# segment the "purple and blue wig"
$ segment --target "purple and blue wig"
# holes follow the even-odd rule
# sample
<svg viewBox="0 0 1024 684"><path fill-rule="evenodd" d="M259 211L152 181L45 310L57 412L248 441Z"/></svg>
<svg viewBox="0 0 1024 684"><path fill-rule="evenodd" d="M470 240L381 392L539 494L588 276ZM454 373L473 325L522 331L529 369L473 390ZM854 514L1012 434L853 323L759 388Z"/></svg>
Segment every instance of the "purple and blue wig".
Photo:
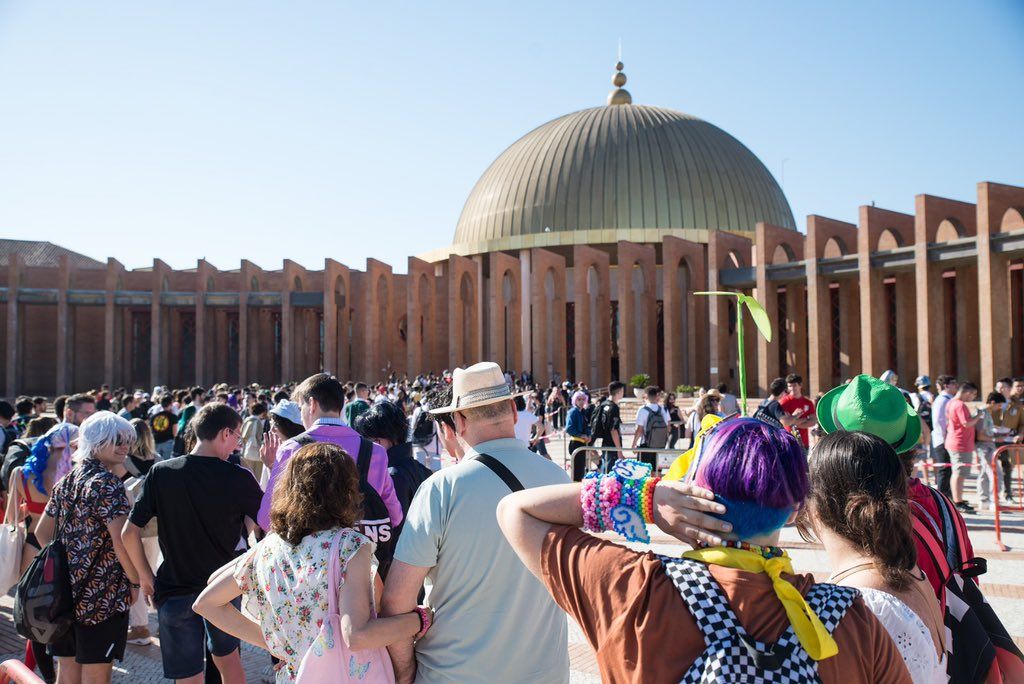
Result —
<svg viewBox="0 0 1024 684"><path fill-rule="evenodd" d="M70 465L70 445L78 436L78 427L72 424L63 422L57 424L36 440L23 467L23 472L40 493L48 496L50 492L46 491L43 477L52 453L56 452L62 460L66 460ZM67 469L62 472L58 471L61 477Z"/></svg>
<svg viewBox="0 0 1024 684"><path fill-rule="evenodd" d="M808 491L808 477L806 456L797 440L787 432L752 418L738 418L721 422L705 439L705 445L693 479L695 484L710 489L728 510L718 517L733 524L733 534L741 540L771 533L783 526L790 515L802 505Z"/></svg>

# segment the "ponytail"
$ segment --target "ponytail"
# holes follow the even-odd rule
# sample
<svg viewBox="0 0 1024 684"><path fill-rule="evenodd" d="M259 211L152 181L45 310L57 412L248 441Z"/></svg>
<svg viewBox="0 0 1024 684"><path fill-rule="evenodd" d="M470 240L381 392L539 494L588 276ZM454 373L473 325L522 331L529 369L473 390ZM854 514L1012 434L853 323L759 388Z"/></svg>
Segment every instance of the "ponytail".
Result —
<svg viewBox="0 0 1024 684"><path fill-rule="evenodd" d="M854 544L867 555L873 558L877 569L891 588L900 591L910 587L917 559L916 546L912 531L911 514L905 491L901 494L890 489L877 499L865 491L853 493L849 496L845 509L845 526L835 531Z"/></svg>

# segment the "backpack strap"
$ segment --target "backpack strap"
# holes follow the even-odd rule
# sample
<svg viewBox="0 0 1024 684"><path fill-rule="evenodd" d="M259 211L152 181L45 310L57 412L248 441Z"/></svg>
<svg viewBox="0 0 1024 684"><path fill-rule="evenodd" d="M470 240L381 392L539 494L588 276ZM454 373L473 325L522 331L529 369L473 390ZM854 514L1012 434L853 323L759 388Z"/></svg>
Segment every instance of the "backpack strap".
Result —
<svg viewBox="0 0 1024 684"><path fill-rule="evenodd" d="M357 460L357 466L361 483L368 483L368 475L372 457L373 443L366 438L360 437L360 443Z"/></svg>
<svg viewBox="0 0 1024 684"><path fill-rule="evenodd" d="M311 436L308 432L305 432L293 438L292 439L301 447L310 444L315 443L316 439Z"/></svg>
<svg viewBox="0 0 1024 684"><path fill-rule="evenodd" d="M669 579L670 579L690 611L708 646L746 633L730 606L727 598L705 564L692 560L658 555Z"/></svg>
<svg viewBox="0 0 1024 684"><path fill-rule="evenodd" d="M966 578L974 578L987 572L987 559L974 557L966 559L968 544L968 536L965 522L949 498L933 488L928 488L939 509L942 519L947 560L955 572Z"/></svg>
<svg viewBox="0 0 1024 684"><path fill-rule="evenodd" d="M480 454L474 459L488 468L498 476L508 487L513 492L521 491L525 488L516 476L501 462L497 459L487 454Z"/></svg>
<svg viewBox="0 0 1024 684"><path fill-rule="evenodd" d="M855 600L861 595L856 588L827 583L818 583L806 594L805 599L809 606L818 617L828 632L832 634Z"/></svg>

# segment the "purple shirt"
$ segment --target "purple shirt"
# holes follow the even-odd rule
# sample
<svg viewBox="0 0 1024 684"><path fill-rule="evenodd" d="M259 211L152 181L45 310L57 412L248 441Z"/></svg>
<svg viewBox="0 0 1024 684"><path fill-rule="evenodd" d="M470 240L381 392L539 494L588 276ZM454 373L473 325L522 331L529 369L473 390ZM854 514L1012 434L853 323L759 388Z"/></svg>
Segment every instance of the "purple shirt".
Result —
<svg viewBox="0 0 1024 684"><path fill-rule="evenodd" d="M374 442L367 481L380 495L388 510L393 529L402 523L403 515L388 468L388 457L384 448ZM325 442L341 446L354 460L358 456L360 437L356 431L341 424L341 419L323 418L316 421L313 427L304 434L319 442ZM294 439L289 439L280 445L260 507L257 522L265 531L270 529L269 515L274 488L288 460L300 446Z"/></svg>

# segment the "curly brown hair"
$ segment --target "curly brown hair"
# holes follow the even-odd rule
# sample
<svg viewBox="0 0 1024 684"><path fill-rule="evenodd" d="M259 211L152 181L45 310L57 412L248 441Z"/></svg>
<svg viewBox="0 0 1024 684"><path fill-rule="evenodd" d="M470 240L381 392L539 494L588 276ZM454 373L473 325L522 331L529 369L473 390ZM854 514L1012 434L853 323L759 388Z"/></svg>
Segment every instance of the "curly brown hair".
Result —
<svg viewBox="0 0 1024 684"><path fill-rule="evenodd" d="M271 530L292 545L297 545L308 534L339 527L352 527L361 514L362 496L359 490L359 475L354 459L341 447L327 443L312 443L299 448L287 462L282 478L275 486L270 513Z"/></svg>

